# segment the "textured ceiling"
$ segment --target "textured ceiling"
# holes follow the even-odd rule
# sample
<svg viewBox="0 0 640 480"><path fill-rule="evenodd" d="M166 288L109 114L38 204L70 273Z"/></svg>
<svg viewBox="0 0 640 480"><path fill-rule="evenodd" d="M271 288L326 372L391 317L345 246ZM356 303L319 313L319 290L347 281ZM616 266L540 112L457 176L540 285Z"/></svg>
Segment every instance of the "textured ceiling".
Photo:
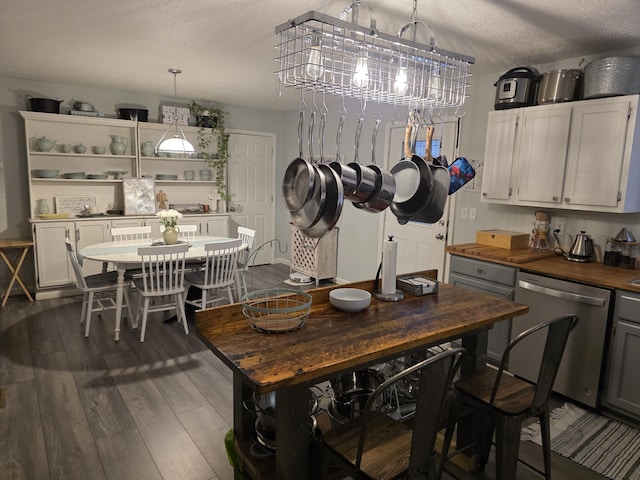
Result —
<svg viewBox="0 0 640 480"><path fill-rule="evenodd" d="M181 68L183 73L178 80L178 96L182 98L206 99L222 103L282 110L295 108L298 96L286 90L280 98L274 71L275 42L274 27L309 10L314 10L336 17L350 3L330 0L64 0L44 2L40 0L2 0L0 19L0 76L170 96L173 92L173 81L167 69L171 67ZM471 70L474 75L499 72L521 65L535 65L640 46L640 0L419 0L417 6L418 19L428 24L435 31L437 47L476 57L476 63ZM394 34L411 18L413 0L371 0L366 2L373 10L379 30Z"/></svg>

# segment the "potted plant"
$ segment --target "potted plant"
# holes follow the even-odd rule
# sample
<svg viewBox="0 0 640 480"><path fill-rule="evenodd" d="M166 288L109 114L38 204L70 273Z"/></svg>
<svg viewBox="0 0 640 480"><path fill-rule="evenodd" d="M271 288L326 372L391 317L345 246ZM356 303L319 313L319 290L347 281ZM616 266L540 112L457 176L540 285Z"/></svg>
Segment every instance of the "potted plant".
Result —
<svg viewBox="0 0 640 480"><path fill-rule="evenodd" d="M228 192L226 186L226 169L229 158L229 152L228 148L229 136L226 132L225 127L225 115L228 113L219 108L201 105L194 100L190 106L190 110L196 117L198 128L197 140L199 149L206 163L214 169L218 195L219 198L226 207L226 202L231 201L231 196ZM212 143L215 137L217 148L217 152L213 154L206 151Z"/></svg>

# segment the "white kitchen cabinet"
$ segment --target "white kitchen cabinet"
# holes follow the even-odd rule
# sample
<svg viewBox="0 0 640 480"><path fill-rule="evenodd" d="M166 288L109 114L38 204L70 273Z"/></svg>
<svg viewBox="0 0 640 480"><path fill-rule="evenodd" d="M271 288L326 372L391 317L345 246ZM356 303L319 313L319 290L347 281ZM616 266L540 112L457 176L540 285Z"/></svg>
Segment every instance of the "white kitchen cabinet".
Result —
<svg viewBox="0 0 640 480"><path fill-rule="evenodd" d="M563 199L564 206L585 210L595 206L602 211L635 212L640 211L640 131L638 131L638 95L582 102L574 107L569 152L567 158Z"/></svg>
<svg viewBox="0 0 640 480"><path fill-rule="evenodd" d="M638 95L632 95L522 108L506 112L490 112L485 151L485 172L483 181L482 200L486 202L616 213L640 212L640 123L638 119Z"/></svg>
<svg viewBox="0 0 640 480"><path fill-rule="evenodd" d="M109 241L111 224L110 220L88 220L84 221L54 221L38 222L34 224L34 249L36 254L37 284L39 288L57 287L75 284L76 279L66 251L65 240L67 236L74 244L76 251L88 245ZM85 275L99 273L102 269L102 265L97 262L84 262L83 271Z"/></svg>
<svg viewBox="0 0 640 480"><path fill-rule="evenodd" d="M36 260L36 279L38 289L42 288L57 287L66 285L70 285L74 283L74 273L66 252L65 239L73 234L75 227L74 222L58 222L48 221L34 224L34 248Z"/></svg>
<svg viewBox="0 0 640 480"><path fill-rule="evenodd" d="M229 215L212 215L210 216L204 216L199 218L201 235L229 237Z"/></svg>
<svg viewBox="0 0 640 480"><path fill-rule="evenodd" d="M500 203L511 203L512 199L513 178L512 177L518 127L518 122L521 109L510 109L512 110L493 111L489 113L485 148L482 190L482 200Z"/></svg>
<svg viewBox="0 0 640 480"><path fill-rule="evenodd" d="M531 108L522 108L520 135L516 152L517 164L516 182L517 186L516 197L517 201L531 202L558 203L562 202L562 196L564 177L564 165L567 153L572 107L567 104L554 104Z"/></svg>

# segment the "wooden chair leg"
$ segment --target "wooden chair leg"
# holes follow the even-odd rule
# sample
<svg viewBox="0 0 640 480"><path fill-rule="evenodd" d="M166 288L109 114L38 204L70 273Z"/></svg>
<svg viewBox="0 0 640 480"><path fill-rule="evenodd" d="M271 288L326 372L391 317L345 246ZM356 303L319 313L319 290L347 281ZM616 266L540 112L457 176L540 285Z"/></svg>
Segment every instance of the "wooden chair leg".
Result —
<svg viewBox="0 0 640 480"><path fill-rule="evenodd" d="M86 316L87 305L89 293L85 292L83 295L83 301L81 311L81 320L80 324L82 325L84 324L86 320L85 316Z"/></svg>
<svg viewBox="0 0 640 480"><path fill-rule="evenodd" d="M550 418L549 409L548 405L545 409L538 417L541 430L545 475L545 479L550 480L551 476L551 447L550 430Z"/></svg>
<svg viewBox="0 0 640 480"><path fill-rule="evenodd" d="M150 301L149 297L145 297L144 300L143 310L142 315L142 321L141 330L140 343L144 342L148 313L149 305Z"/></svg>
<svg viewBox="0 0 640 480"><path fill-rule="evenodd" d="M517 478L517 467L520 443L521 421L520 417L511 417L499 415L496 421L496 480L512 480Z"/></svg>

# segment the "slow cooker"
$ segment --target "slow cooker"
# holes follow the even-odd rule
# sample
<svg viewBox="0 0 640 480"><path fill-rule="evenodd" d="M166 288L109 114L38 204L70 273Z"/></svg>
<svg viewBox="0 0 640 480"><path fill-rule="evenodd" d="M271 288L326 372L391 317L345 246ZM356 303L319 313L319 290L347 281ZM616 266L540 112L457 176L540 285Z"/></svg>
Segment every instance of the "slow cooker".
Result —
<svg viewBox="0 0 640 480"><path fill-rule="evenodd" d="M516 67L503 74L494 85L496 88L494 107L497 110L530 106L535 104L537 86L540 78L539 72L533 67Z"/></svg>

